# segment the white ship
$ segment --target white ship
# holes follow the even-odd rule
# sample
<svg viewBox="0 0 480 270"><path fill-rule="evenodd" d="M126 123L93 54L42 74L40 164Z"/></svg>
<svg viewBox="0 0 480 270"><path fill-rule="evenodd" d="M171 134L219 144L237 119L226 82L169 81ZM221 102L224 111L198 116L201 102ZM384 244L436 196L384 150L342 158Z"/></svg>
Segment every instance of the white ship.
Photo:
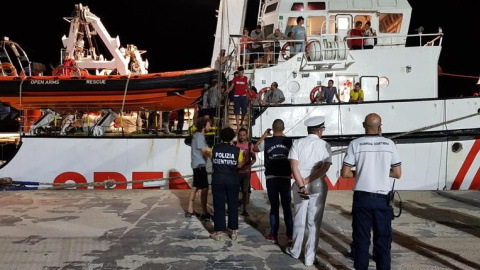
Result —
<svg viewBox="0 0 480 270"><path fill-rule="evenodd" d="M262 94L275 81L286 96L286 102L276 106L262 106L260 115L251 121L252 136L258 139L277 117L285 121L287 136L298 138L306 135L304 120L312 116L322 115L327 119L324 137L331 145L334 152L333 164L327 174L329 189L352 189L354 180L340 178L344 149L352 139L363 135L362 121L368 113L375 112L383 118L383 135L395 139L402 161L402 179L396 182L395 190L480 190L480 120L478 114L480 98L460 98L442 99L438 97L438 60L441 53L443 34L440 28L437 33L408 33L412 10L407 0L359 0L293 1L268 0L260 2L258 20L266 36L277 29L286 34L296 23L296 18L303 15L308 39L305 52L290 54L289 45L293 40L279 40L281 51L272 51L264 57L272 59L275 54L279 55L278 64L265 62L258 66L241 63L246 57L240 53L240 38L244 25L247 1L237 0L222 0L219 9L215 46L212 57L212 68L221 49L225 49L232 57L225 71L230 78L238 65L244 65L251 82ZM109 137L87 138L56 137L52 138L24 136L18 152L12 160L0 169L0 177L10 177L18 181L37 181L51 183L75 182L80 183L102 182L110 178L125 183L114 188L142 188L145 184L139 180L191 174L190 163L190 149L183 138L113 138ZM375 48L354 50L349 48L353 39L347 35L357 21L370 22L377 35ZM333 80L341 101L332 104L312 103L312 98L329 80ZM349 93L356 82L361 82L365 103L348 103ZM252 172L252 186L256 189L266 188L263 171ZM190 178L176 182L187 189ZM263 153L259 153L257 166L263 166ZM272 41L265 40L262 45L269 48ZM362 45L367 37L360 37Z"/></svg>

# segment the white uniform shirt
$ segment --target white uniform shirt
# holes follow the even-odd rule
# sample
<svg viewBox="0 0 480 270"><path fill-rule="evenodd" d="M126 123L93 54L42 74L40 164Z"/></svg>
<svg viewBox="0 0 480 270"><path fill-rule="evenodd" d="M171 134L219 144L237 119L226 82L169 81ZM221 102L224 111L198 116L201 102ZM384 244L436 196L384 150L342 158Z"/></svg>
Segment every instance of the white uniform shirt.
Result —
<svg viewBox="0 0 480 270"><path fill-rule="evenodd" d="M400 166L401 164L396 146L392 140L376 135L367 135L367 136L356 139L350 142L342 164L351 167L356 167L356 180L354 188L355 191L363 191L373 193L387 194L392 188L393 182L389 176L391 167Z"/></svg>
<svg viewBox="0 0 480 270"><path fill-rule="evenodd" d="M320 161L325 162L332 163L332 157L331 148L329 144L325 141L314 134L309 134L309 135L301 139L294 140L291 148L289 154L288 159L293 159L298 161L298 168L302 177L305 178L309 176L312 172L313 167Z"/></svg>

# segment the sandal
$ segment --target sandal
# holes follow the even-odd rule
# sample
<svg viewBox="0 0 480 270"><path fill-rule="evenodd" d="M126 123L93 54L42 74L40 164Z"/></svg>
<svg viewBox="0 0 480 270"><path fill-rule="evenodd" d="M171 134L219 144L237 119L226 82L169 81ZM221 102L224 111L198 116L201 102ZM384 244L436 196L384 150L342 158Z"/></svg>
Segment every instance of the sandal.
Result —
<svg viewBox="0 0 480 270"><path fill-rule="evenodd" d="M238 234L235 230L235 232L232 232L231 236L231 240L234 241L238 240L237 239Z"/></svg>
<svg viewBox="0 0 480 270"><path fill-rule="evenodd" d="M217 232L215 232L211 234L210 237L211 238L216 241L218 241L222 240L222 236L221 233Z"/></svg>
<svg viewBox="0 0 480 270"><path fill-rule="evenodd" d="M191 218L189 217L197 216L198 214L198 213L194 211L193 212L189 212L187 211L186 210L185 217Z"/></svg>

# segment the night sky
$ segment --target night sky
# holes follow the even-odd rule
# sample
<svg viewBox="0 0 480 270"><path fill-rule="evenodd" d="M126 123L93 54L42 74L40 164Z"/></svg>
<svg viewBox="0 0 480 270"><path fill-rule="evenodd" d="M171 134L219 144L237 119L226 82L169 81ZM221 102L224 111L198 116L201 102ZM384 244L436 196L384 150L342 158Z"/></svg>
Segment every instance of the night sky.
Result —
<svg viewBox="0 0 480 270"><path fill-rule="evenodd" d="M190 0L150 1L99 0L81 2L85 6L89 6L90 10L100 18L112 37L119 35L122 45L135 44L140 50L147 50L146 57L150 62L149 72L157 72L200 68L210 65L216 23L215 10L218 9L219 0ZM70 15L78 1L66 0L51 0L47 1L35 1L21 6L17 1L2 1L2 22L0 29L0 36L7 36L12 40L18 42L27 52L31 61L55 66L60 62L61 36L68 34L69 25L62 18ZM471 34L473 29L477 26L477 10L471 5L472 1L461 0L455 1L455 5L437 4L433 7L433 1L417 0L410 0L413 9L410 33L420 26L425 28L424 33L438 32L438 27L442 27L445 34L440 62L443 72L471 76L480 76L480 54ZM442 76L439 80L441 97L463 95L471 95L477 88L475 79ZM249 0L246 25L251 29L255 26L259 0Z"/></svg>

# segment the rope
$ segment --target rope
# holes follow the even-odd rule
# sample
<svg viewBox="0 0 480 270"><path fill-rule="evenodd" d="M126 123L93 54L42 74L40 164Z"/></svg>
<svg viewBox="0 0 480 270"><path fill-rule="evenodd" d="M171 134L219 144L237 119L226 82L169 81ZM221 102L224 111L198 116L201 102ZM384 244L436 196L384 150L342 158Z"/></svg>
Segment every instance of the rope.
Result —
<svg viewBox="0 0 480 270"><path fill-rule="evenodd" d="M405 136L414 133L419 132L430 129L440 126L463 120L476 116L480 115L480 108L479 111L476 113L453 119L447 121L424 127L409 131L388 137L386 138L393 139ZM339 154L344 152L348 149L347 148L343 148L333 151L332 152L332 156L333 155Z"/></svg>
<svg viewBox="0 0 480 270"><path fill-rule="evenodd" d="M459 77L464 78L479 79L480 77L478 76L461 75L458 74L444 73L443 72L439 74L442 76L444 76Z"/></svg>
<svg viewBox="0 0 480 270"><path fill-rule="evenodd" d="M125 87L124 94L123 98L122 105L120 113L121 118L123 116L123 112L126 99L127 92L130 79L131 75L131 73L130 73L127 78L126 86Z"/></svg>

